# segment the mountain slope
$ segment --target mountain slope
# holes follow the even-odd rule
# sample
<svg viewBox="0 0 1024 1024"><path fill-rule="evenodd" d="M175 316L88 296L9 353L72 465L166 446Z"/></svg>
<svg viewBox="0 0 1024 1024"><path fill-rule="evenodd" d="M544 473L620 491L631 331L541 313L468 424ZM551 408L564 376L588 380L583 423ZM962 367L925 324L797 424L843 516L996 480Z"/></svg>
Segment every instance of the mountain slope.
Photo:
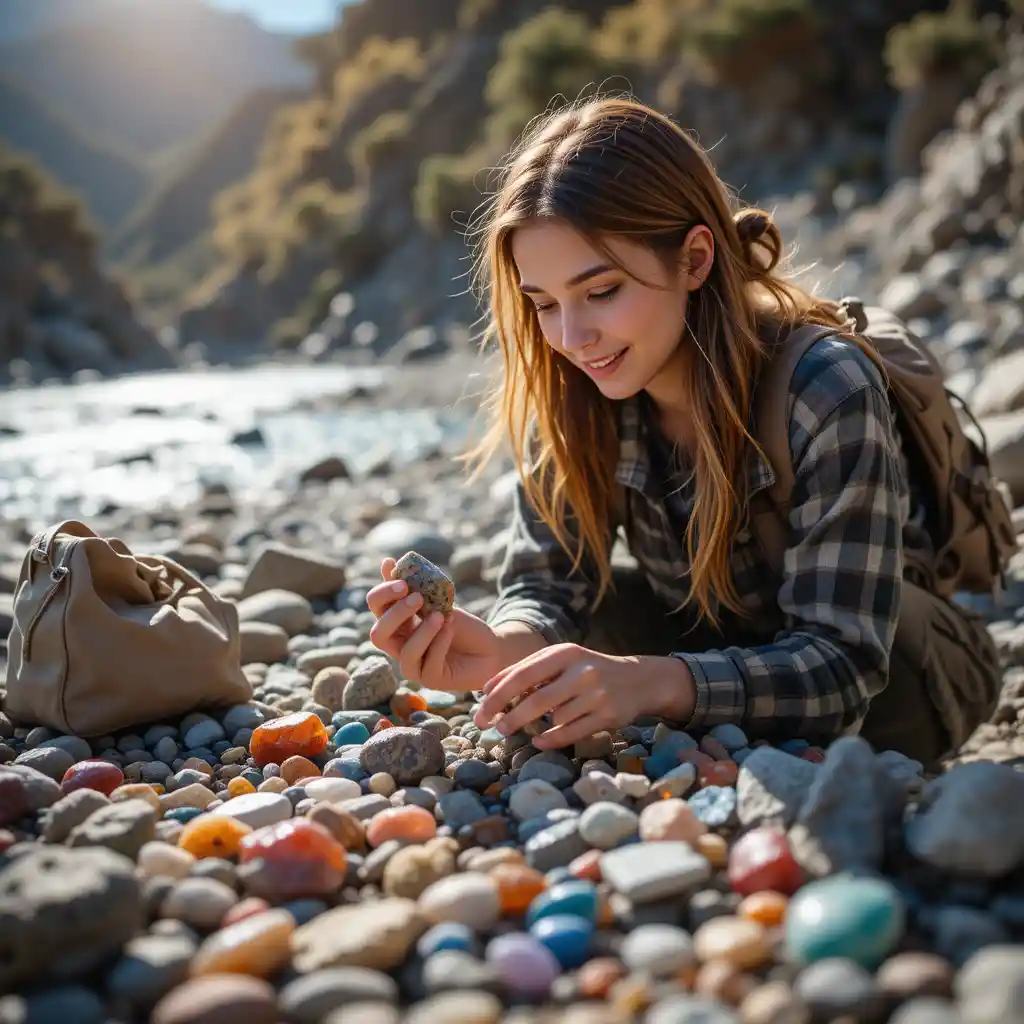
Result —
<svg viewBox="0 0 1024 1024"><path fill-rule="evenodd" d="M78 192L86 201L90 213L105 226L114 224L139 201L148 184L148 171L136 157L105 146L102 142L83 133L63 115L6 76L0 73L0 137L16 150L29 154L59 177L62 183Z"/></svg>
<svg viewBox="0 0 1024 1024"><path fill-rule="evenodd" d="M83 131L148 156L183 141L194 139L228 113L243 97L260 87L306 85L310 73L294 54L292 38L267 32L244 15L215 10L199 0L98 0L83 21L76 15L68 23L33 37L0 45L0 64L7 74L66 115ZM51 168L62 177L65 168Z"/></svg>

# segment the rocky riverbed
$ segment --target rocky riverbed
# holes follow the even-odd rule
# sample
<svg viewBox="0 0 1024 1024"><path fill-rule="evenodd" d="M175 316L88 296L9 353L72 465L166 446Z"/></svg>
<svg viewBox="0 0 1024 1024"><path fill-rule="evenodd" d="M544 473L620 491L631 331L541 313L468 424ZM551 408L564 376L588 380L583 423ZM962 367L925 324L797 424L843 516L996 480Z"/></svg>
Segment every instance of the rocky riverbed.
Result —
<svg viewBox="0 0 1024 1024"><path fill-rule="evenodd" d="M1015 566L1007 604L988 608L1006 667L1006 691L994 718L967 746L961 762L935 780L918 764L850 737L821 750L796 739L778 749L750 742L738 727L719 727L700 737L648 721L553 754L472 724L473 696L425 691L403 680L370 642L366 590L379 576L379 557L415 549L451 572L461 605L483 613L491 602L511 479L506 461L469 487L443 436L410 459L355 466L310 451L273 486L251 489L217 483L148 508L131 502L99 509L89 522L144 549L168 551L238 604L251 702L89 739L20 726L0 712L0 982L0 1023L230 1024L542 1021L743 1024L843 1022L1010 1024L1024 1018L1024 695L1024 563ZM464 394L477 365L415 370L371 399L400 411ZM34 524L6 519L0 574L0 623L6 634L17 562Z"/></svg>

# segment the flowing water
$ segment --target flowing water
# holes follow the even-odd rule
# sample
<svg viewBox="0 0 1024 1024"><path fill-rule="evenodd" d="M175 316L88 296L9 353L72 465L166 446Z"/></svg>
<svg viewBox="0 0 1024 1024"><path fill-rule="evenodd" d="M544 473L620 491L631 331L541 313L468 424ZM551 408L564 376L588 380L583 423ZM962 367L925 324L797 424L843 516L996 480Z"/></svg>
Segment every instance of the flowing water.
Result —
<svg viewBox="0 0 1024 1024"><path fill-rule="evenodd" d="M187 371L135 375L103 381L0 391L0 518L42 522L95 515L108 504L142 508L179 506L195 499L208 483L223 482L237 495L262 491L294 481L295 475L324 456L338 455L358 474L387 453L398 466L429 449L465 438L471 411L447 412L429 408L389 408L365 396L381 387L385 374L377 368L327 366L307 367L274 365L246 369ZM239 433L258 429L262 442L235 443Z"/></svg>

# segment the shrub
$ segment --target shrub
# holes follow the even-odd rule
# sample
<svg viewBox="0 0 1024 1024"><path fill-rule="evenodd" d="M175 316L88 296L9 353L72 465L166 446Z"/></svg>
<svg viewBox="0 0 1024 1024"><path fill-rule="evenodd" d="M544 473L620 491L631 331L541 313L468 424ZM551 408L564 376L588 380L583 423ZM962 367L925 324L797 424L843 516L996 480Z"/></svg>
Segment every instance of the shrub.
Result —
<svg viewBox="0 0 1024 1024"><path fill-rule="evenodd" d="M911 88L930 78L949 73L961 74L966 78L978 78L994 64L998 56L997 43L990 31L964 5L952 4L946 12L921 12L907 22L893 27L886 37L884 56L892 83L899 89Z"/></svg>
<svg viewBox="0 0 1024 1024"><path fill-rule="evenodd" d="M410 37L390 41L377 36L366 41L352 60L339 67L334 78L332 117L337 121L341 120L362 96L381 87L388 80L394 78L405 78L412 81L419 81L425 73L427 62L419 41Z"/></svg>
<svg viewBox="0 0 1024 1024"><path fill-rule="evenodd" d="M464 154L456 155L435 154L428 157L421 163L417 182L413 194L414 207L417 219L424 228L435 234L442 234L452 229L456 216L464 220L481 203L482 195L476 184L477 175L483 173L481 151L475 148Z"/></svg>
<svg viewBox="0 0 1024 1024"><path fill-rule="evenodd" d="M488 138L504 145L516 137L534 117L544 112L553 98L560 95L573 100L590 85L600 85L603 79L624 69L598 52L594 33L583 14L552 6L519 25L502 39L499 56L487 79L486 97L492 112L487 125Z"/></svg>
<svg viewBox="0 0 1024 1024"><path fill-rule="evenodd" d="M365 178L377 167L401 153L412 129L412 121L409 113L401 110L393 110L382 115L353 139L350 151L351 160L358 173Z"/></svg>

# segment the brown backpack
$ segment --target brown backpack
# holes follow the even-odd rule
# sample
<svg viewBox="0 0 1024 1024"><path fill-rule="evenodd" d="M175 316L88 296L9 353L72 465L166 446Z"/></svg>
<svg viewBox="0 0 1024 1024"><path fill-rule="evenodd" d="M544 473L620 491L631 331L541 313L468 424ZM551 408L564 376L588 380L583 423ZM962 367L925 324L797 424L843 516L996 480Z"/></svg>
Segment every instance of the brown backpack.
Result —
<svg viewBox="0 0 1024 1024"><path fill-rule="evenodd" d="M840 316L847 318L846 332L858 334L882 359L909 461L926 469L921 481L928 486L927 502L932 513L930 528L936 551L935 564L920 567L936 594L946 599L959 590L987 594L999 590L1007 562L1018 548L1010 510L990 469L984 436L964 402L946 388L941 367L926 346L895 315L879 307L866 307L859 299L847 298L840 301ZM795 478L789 444L789 399L791 379L800 359L818 339L839 333L836 328L808 325L793 331L767 366L755 394L754 418L757 439L773 467L776 479L763 501L753 503L750 522L771 564L781 569L785 552L789 505ZM978 443L965 433L961 414L978 430Z"/></svg>
<svg viewBox="0 0 1024 1024"><path fill-rule="evenodd" d="M237 609L172 560L155 555L134 555L120 540L99 538L86 524L67 520L36 536L25 556L15 594L14 621L8 644L6 712L18 723L39 724L80 736L95 736L212 706L228 706L250 701L253 689L240 668L240 633Z"/></svg>

